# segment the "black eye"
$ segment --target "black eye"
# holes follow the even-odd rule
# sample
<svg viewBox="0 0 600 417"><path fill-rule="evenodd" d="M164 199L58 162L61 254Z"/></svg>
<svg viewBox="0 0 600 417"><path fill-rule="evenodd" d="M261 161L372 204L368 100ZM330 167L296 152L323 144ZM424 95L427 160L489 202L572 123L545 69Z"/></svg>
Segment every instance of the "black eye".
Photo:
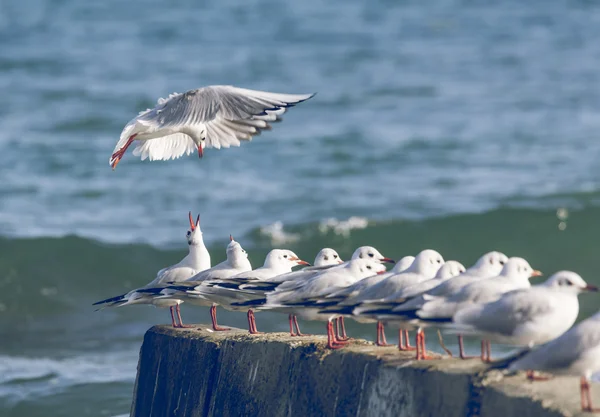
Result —
<svg viewBox="0 0 600 417"><path fill-rule="evenodd" d="M441 260L439 259L438 258L437 263L441 263Z"/></svg>
<svg viewBox="0 0 600 417"><path fill-rule="evenodd" d="M338 258L338 255L333 255L334 260L335 259Z"/></svg>
<svg viewBox="0 0 600 417"><path fill-rule="evenodd" d="M327 261L329 260L329 257L328 256L324 256L324 260Z"/></svg>
<svg viewBox="0 0 600 417"><path fill-rule="evenodd" d="M371 266L367 266L366 268L368 269L372 269Z"/></svg>
<svg viewBox="0 0 600 417"><path fill-rule="evenodd" d="M502 265L506 264L505 263L505 262L501 260L498 262Z"/></svg>
<svg viewBox="0 0 600 417"><path fill-rule="evenodd" d="M369 257L373 257L375 255L371 253L368 254Z"/></svg>
<svg viewBox="0 0 600 417"><path fill-rule="evenodd" d="M282 256L285 258L286 258L289 256L287 255Z"/></svg>

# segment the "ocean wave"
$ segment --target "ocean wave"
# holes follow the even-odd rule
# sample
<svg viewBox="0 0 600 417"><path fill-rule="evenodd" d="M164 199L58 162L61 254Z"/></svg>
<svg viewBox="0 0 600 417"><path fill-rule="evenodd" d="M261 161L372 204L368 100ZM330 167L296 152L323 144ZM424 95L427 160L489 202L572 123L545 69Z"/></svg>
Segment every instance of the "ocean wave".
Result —
<svg viewBox="0 0 600 417"><path fill-rule="evenodd" d="M0 397L7 397L13 400L18 400L35 396L51 395L65 390L74 385L83 384L96 384L116 382L134 382L137 359L137 350L133 348L129 350L79 355L67 358L31 357L0 355Z"/></svg>

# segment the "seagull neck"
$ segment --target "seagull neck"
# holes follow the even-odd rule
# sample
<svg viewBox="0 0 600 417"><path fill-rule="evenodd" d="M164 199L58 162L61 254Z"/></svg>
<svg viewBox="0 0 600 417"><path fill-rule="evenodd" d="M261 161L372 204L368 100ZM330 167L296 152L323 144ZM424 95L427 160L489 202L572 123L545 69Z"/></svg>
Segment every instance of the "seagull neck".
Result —
<svg viewBox="0 0 600 417"><path fill-rule="evenodd" d="M189 253L186 257L189 263L193 268L199 271L211 268L211 264L210 255L202 239L200 242L189 245Z"/></svg>

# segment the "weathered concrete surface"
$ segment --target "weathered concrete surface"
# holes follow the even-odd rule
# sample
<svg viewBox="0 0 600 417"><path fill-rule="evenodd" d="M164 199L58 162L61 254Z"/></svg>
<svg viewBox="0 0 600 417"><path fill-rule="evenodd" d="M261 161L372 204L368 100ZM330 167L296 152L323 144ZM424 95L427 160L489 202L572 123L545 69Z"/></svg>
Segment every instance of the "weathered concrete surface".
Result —
<svg viewBox="0 0 600 417"><path fill-rule="evenodd" d="M501 372L488 369L477 360L462 361L448 358L421 362L414 361L412 353L398 352L394 347L379 348L360 340L338 351L325 351L325 337L297 338L281 333L252 336L241 330L215 333L204 329L175 329L165 326L155 326L146 333L141 351L131 417L172 416L432 416L456 417L471 416L539 416L561 416L586 415L579 411L579 387L577 378L561 378L543 382L527 382L522 374L504 378Z"/></svg>

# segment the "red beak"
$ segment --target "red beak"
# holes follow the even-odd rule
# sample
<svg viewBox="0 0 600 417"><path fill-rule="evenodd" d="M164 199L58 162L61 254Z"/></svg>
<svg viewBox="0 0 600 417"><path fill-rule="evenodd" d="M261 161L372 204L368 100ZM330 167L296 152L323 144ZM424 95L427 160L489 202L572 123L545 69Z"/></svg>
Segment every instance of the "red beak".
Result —
<svg viewBox="0 0 600 417"><path fill-rule="evenodd" d="M385 269L384 271L381 271L377 272L377 275L381 275L385 273L386 273Z"/></svg>
<svg viewBox="0 0 600 417"><path fill-rule="evenodd" d="M390 258L385 257L381 259L380 258L380 262L385 263L390 263L395 264L395 261L394 260Z"/></svg>
<svg viewBox="0 0 600 417"><path fill-rule="evenodd" d="M192 233L195 229L195 226L193 220L191 212L189 212L189 220Z"/></svg>
<svg viewBox="0 0 600 417"><path fill-rule="evenodd" d="M230 236L230 241L233 241L234 240L231 234Z"/></svg>
<svg viewBox="0 0 600 417"><path fill-rule="evenodd" d="M584 289L587 291L594 292L598 292L599 290L599 288L598 287L594 285L589 284L584 287Z"/></svg>

